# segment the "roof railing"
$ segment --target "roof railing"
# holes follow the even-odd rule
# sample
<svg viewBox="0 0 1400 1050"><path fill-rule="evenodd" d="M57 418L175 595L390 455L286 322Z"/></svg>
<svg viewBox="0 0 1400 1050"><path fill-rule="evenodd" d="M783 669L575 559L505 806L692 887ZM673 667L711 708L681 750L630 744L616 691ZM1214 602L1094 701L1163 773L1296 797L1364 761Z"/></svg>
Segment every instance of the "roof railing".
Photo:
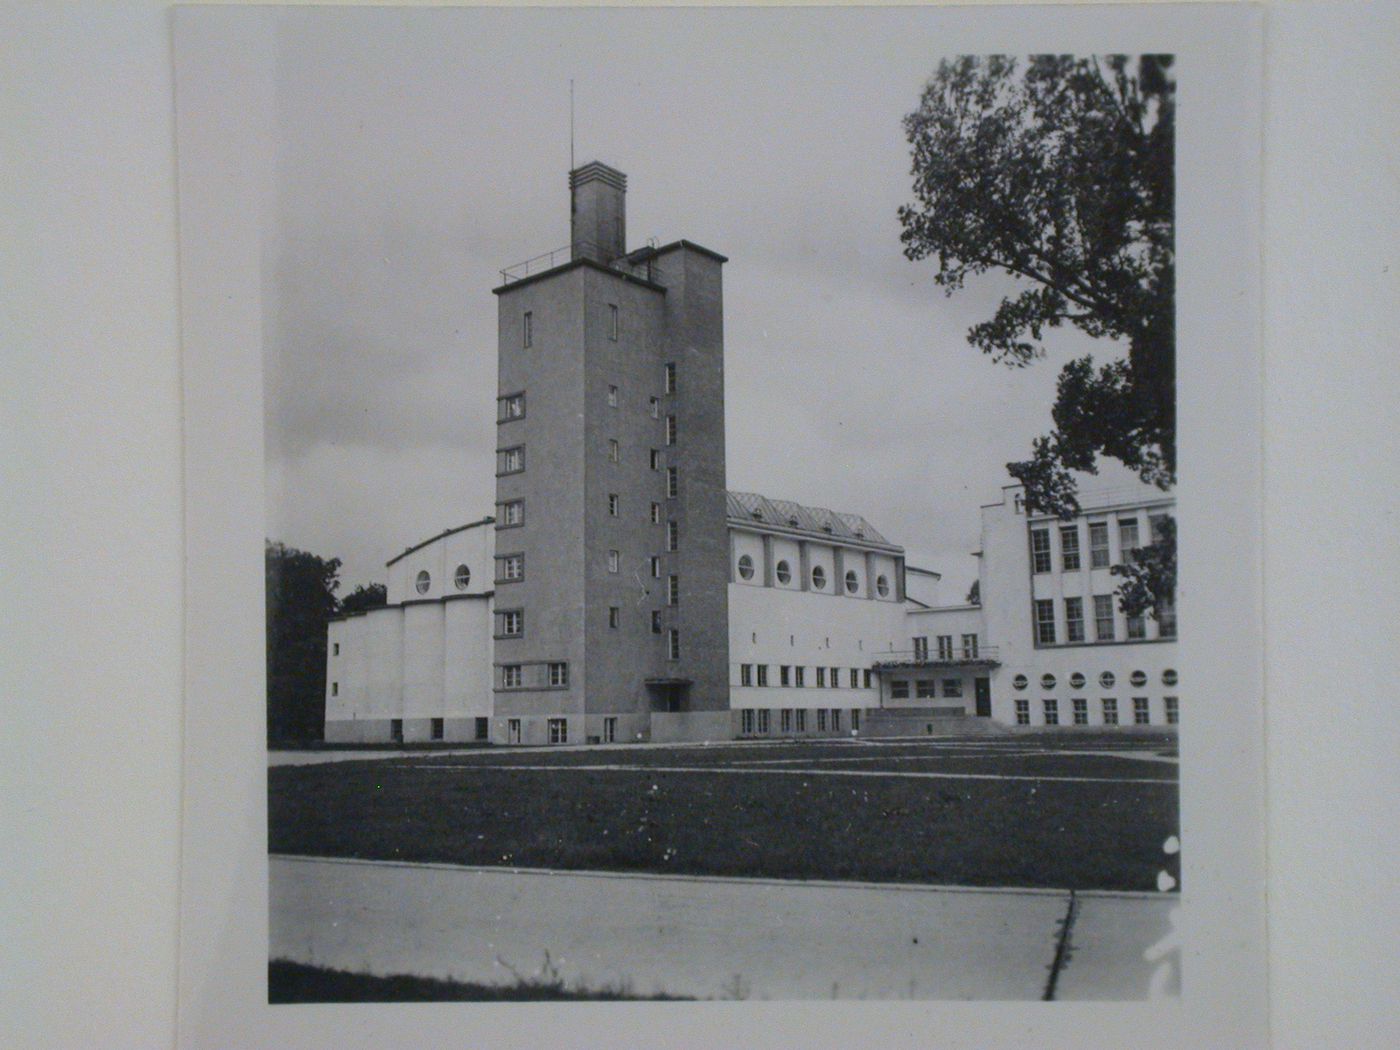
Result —
<svg viewBox="0 0 1400 1050"><path fill-rule="evenodd" d="M999 647L994 645L983 645L965 646L960 645L941 653L935 648L922 647L911 649L893 650L874 654L873 669L890 668L945 667L999 664Z"/></svg>
<svg viewBox="0 0 1400 1050"><path fill-rule="evenodd" d="M623 273L656 283L655 257L651 253L640 259L630 259L628 255L609 260L599 245L589 241L576 241L499 270L503 285L508 285L550 270L579 258L585 258Z"/></svg>

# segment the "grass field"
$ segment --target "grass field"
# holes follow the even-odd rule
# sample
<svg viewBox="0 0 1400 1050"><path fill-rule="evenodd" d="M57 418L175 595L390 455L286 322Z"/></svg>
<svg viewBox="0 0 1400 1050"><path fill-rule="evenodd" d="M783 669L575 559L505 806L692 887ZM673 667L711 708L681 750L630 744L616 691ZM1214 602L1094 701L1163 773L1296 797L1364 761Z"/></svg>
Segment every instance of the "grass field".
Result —
<svg viewBox="0 0 1400 1050"><path fill-rule="evenodd" d="M569 985L556 975L547 974L523 978L513 984L498 985L454 981L408 975L381 976L303 964L286 960L273 960L268 965L268 1000L269 1004L383 1002L503 1001L551 1001L667 999L682 998L665 995L641 995L624 986L596 989Z"/></svg>
<svg viewBox="0 0 1400 1050"><path fill-rule="evenodd" d="M962 742L805 743L710 747L500 751L277 767L269 770L269 848L280 853L508 866L812 879L843 879L964 885L1153 890L1165 839L1178 831L1176 739L1166 735L1048 734Z"/></svg>

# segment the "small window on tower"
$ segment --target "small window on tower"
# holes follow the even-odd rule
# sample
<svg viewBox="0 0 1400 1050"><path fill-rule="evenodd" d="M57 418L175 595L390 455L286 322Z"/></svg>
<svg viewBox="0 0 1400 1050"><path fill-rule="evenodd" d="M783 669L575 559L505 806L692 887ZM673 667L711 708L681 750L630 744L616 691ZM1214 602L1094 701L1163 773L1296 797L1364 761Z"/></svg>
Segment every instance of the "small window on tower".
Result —
<svg viewBox="0 0 1400 1050"><path fill-rule="evenodd" d="M668 415L666 418L666 444L673 447L677 442L677 421L675 415Z"/></svg>
<svg viewBox="0 0 1400 1050"><path fill-rule="evenodd" d="M619 401L619 388L615 385L609 385L607 398L609 407L618 407Z"/></svg>
<svg viewBox="0 0 1400 1050"><path fill-rule="evenodd" d="M678 550L679 542L679 522L672 520L667 522L667 551L674 552Z"/></svg>
<svg viewBox="0 0 1400 1050"><path fill-rule="evenodd" d="M652 524L660 524L662 519L661 516L661 505L654 502L650 504L650 519Z"/></svg>
<svg viewBox="0 0 1400 1050"><path fill-rule="evenodd" d="M608 573L619 573L620 565L620 552L616 550L609 550L607 558L608 562Z"/></svg>
<svg viewBox="0 0 1400 1050"><path fill-rule="evenodd" d="M610 516L616 517L619 513L619 498L618 494L608 494L608 512Z"/></svg>
<svg viewBox="0 0 1400 1050"><path fill-rule="evenodd" d="M677 391L677 376L676 365L668 362L665 366L665 385L664 389L666 394L675 394Z"/></svg>
<svg viewBox="0 0 1400 1050"><path fill-rule="evenodd" d="M609 339L615 341L619 338L619 309L617 305L610 303L608 308L609 314L608 325L609 323Z"/></svg>
<svg viewBox="0 0 1400 1050"><path fill-rule="evenodd" d="M674 467L667 467L667 494L668 498L677 498L679 493L679 483L678 468Z"/></svg>
<svg viewBox="0 0 1400 1050"><path fill-rule="evenodd" d="M608 614L608 626L612 629L617 629L620 625L620 607L609 607Z"/></svg>
<svg viewBox="0 0 1400 1050"><path fill-rule="evenodd" d="M673 628L668 631L667 639L668 659L673 660L680 660L680 633L678 629Z"/></svg>
<svg viewBox="0 0 1400 1050"><path fill-rule="evenodd" d="M532 312L526 311L523 315L523 322L522 326L523 336L522 344L524 348L531 348L533 340L533 317Z"/></svg>
<svg viewBox="0 0 1400 1050"><path fill-rule="evenodd" d="M656 397L651 397L649 400L649 410L652 418L660 418L660 400Z"/></svg>

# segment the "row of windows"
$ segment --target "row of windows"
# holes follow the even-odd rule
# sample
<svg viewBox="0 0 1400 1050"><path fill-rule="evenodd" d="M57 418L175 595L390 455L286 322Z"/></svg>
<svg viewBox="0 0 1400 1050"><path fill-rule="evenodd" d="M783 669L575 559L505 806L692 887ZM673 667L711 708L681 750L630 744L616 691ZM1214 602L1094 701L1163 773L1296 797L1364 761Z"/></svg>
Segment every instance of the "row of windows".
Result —
<svg viewBox="0 0 1400 1050"><path fill-rule="evenodd" d="M915 697L919 699L933 699L940 695L937 689L939 682L933 679L917 679L912 682ZM941 696L945 698L961 698L963 694L963 684L961 678L945 678L941 680ZM890 682L890 699L909 699L911 694L911 681L906 679L895 679Z"/></svg>
<svg viewBox="0 0 1400 1050"><path fill-rule="evenodd" d="M1148 676L1146 672L1141 670L1133 670L1129 677L1130 684L1136 687L1141 687L1147 684ZM1178 684L1179 676L1175 669L1168 668L1162 672L1161 680L1164 685L1171 687ZM1098 677L1098 681L1101 687L1107 689L1112 688L1116 683L1116 677L1112 671L1102 671ZM1082 688L1087 682L1084 673L1074 672L1069 675L1068 682L1072 688ZM1048 690L1055 689L1057 682L1055 675L1047 673L1041 676L1040 682L1041 688ZM1013 679L1013 688L1018 691L1025 690L1029 684L1029 678L1024 674L1017 674Z"/></svg>
<svg viewBox="0 0 1400 1050"><path fill-rule="evenodd" d="M936 660L949 661L960 658L966 660L977 659L979 652L978 634L974 633L961 635L961 655L954 645L954 635L936 635ZM914 660L919 661L929 661L929 640L927 636L917 636L912 638L914 650Z"/></svg>
<svg viewBox="0 0 1400 1050"><path fill-rule="evenodd" d="M740 686L768 687L770 683L769 664L740 664ZM800 665L778 665L778 687L805 687L807 679L805 667ZM842 688L842 668L820 666L814 668L815 686L819 688ZM871 669L848 668L848 688L871 688L872 674Z"/></svg>
<svg viewBox="0 0 1400 1050"><path fill-rule="evenodd" d="M1133 697L1132 702L1132 723L1139 725L1151 724L1149 697ZM1071 700L1071 725L1089 725L1089 705L1087 699L1077 698ZM1120 724L1117 698L1103 698L1101 702L1102 724L1109 725ZM1058 699L1042 699L1043 725L1060 725L1060 711ZM1179 724L1179 699L1175 696L1168 696L1163 698L1166 724ZM1030 700L1018 698L1015 702L1016 720L1017 725L1030 725Z"/></svg>
<svg viewBox="0 0 1400 1050"><path fill-rule="evenodd" d="M620 334L620 312L617 304L608 304L608 338L612 341L618 341ZM522 348L529 349L533 347L533 311L523 311L522 322ZM675 393L675 364L668 363L665 367L666 371L666 393L671 394Z"/></svg>
<svg viewBox="0 0 1400 1050"><path fill-rule="evenodd" d="M1089 564L1090 569L1109 569L1111 560L1109 522L1088 522ZM1060 542L1061 572L1080 571L1082 566L1079 525L1073 524L1058 527ZM1030 535L1032 571L1037 574L1053 572L1051 527L1032 528ZM1133 564L1134 550L1142 546L1138 518L1119 518L1118 525L1120 555L1124 564ZM1165 520L1165 515L1154 515L1147 518L1154 539L1159 535L1161 523Z"/></svg>
<svg viewBox="0 0 1400 1050"><path fill-rule="evenodd" d="M516 689L525 688L525 664L503 664L500 668L500 681L502 689ZM543 684L553 688L566 687L569 682L569 665L565 662L550 662L545 665L545 673Z"/></svg>
<svg viewBox="0 0 1400 1050"><path fill-rule="evenodd" d="M773 732L772 712L769 708L740 709L740 730L742 735L763 735ZM783 733L803 733L808 731L808 708L778 709L778 732ZM813 709L815 732L842 732L843 709L837 708L827 709ZM859 732L861 708L851 708L849 712L849 722L851 730Z"/></svg>
<svg viewBox="0 0 1400 1050"><path fill-rule="evenodd" d="M547 737L550 744L568 744L568 719L556 717L547 719ZM511 744L521 744L523 739L522 724L521 718L508 718L507 723L507 742ZM611 743L614 738L616 719L610 718L604 720L606 741Z"/></svg>
<svg viewBox="0 0 1400 1050"><path fill-rule="evenodd" d="M459 590L466 590L470 584L471 574L469 567L465 564L459 564L456 569L453 578L454 586ZM415 580L415 590L420 594L426 594L431 589L431 574L426 570L422 570L417 573Z"/></svg>
<svg viewBox="0 0 1400 1050"><path fill-rule="evenodd" d="M1116 641L1116 627L1113 595L1093 595L1092 599L1094 641ZM1083 597L1065 597L1063 601L1065 632L1065 642L1080 643L1088 641ZM1055 599L1035 599L1034 603L1036 643L1043 645L1057 644ZM1156 609L1159 637L1169 638L1176 636L1176 620L1173 602L1164 599ZM1126 640L1147 639L1146 618L1139 614L1126 616Z"/></svg>
<svg viewBox="0 0 1400 1050"><path fill-rule="evenodd" d="M737 562L737 571L740 578L746 581L751 580L755 573L754 559L748 554L740 556ZM788 585L792 579L792 569L788 560L779 560L774 567L774 577L780 585ZM810 575L811 588L815 590L824 590L827 582L825 567L818 565L812 568ZM849 570L845 573L844 582L847 593L855 593L859 590L860 582L858 573L854 570ZM888 577L880 573L876 580L876 590L880 597L888 596L890 589Z"/></svg>
<svg viewBox="0 0 1400 1050"><path fill-rule="evenodd" d="M430 739L436 741L445 739L445 719L441 717L430 718ZM474 735L476 740L488 740L489 728L489 719L484 717L477 717L474 721ZM404 720L400 718L392 718L390 722L390 739L395 742L404 742Z"/></svg>

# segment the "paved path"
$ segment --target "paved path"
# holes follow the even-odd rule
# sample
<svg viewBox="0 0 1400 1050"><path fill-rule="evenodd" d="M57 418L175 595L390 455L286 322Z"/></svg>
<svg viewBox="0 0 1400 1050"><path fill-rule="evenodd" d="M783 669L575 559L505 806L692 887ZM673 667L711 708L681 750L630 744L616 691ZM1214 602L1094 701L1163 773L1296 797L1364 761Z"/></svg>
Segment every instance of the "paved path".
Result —
<svg viewBox="0 0 1400 1050"><path fill-rule="evenodd" d="M274 856L270 858L271 956L379 974L407 973L497 983L539 973L547 956L566 981L709 998L793 999L874 998L1038 1000L1043 996L1070 896L1062 891L979 890L844 883L554 872ZM1087 931L1083 946L1073 946L1057 983L1062 995L1078 998L1146 998L1155 966L1143 959L1143 950L1170 931L1167 914L1176 898L1106 894L1079 896L1074 928Z"/></svg>
<svg viewBox="0 0 1400 1050"><path fill-rule="evenodd" d="M668 766L629 764L561 764L539 765L517 764L485 766L471 763L424 762L413 768L449 771L458 770L491 770L567 772L613 772L694 773L726 775L775 776L825 776L888 779L941 779L1129 784L1160 784L1175 787L1178 783L1174 777L1107 777L1047 774L1015 774L915 771L834 769L813 767L803 768L780 768L730 765Z"/></svg>

